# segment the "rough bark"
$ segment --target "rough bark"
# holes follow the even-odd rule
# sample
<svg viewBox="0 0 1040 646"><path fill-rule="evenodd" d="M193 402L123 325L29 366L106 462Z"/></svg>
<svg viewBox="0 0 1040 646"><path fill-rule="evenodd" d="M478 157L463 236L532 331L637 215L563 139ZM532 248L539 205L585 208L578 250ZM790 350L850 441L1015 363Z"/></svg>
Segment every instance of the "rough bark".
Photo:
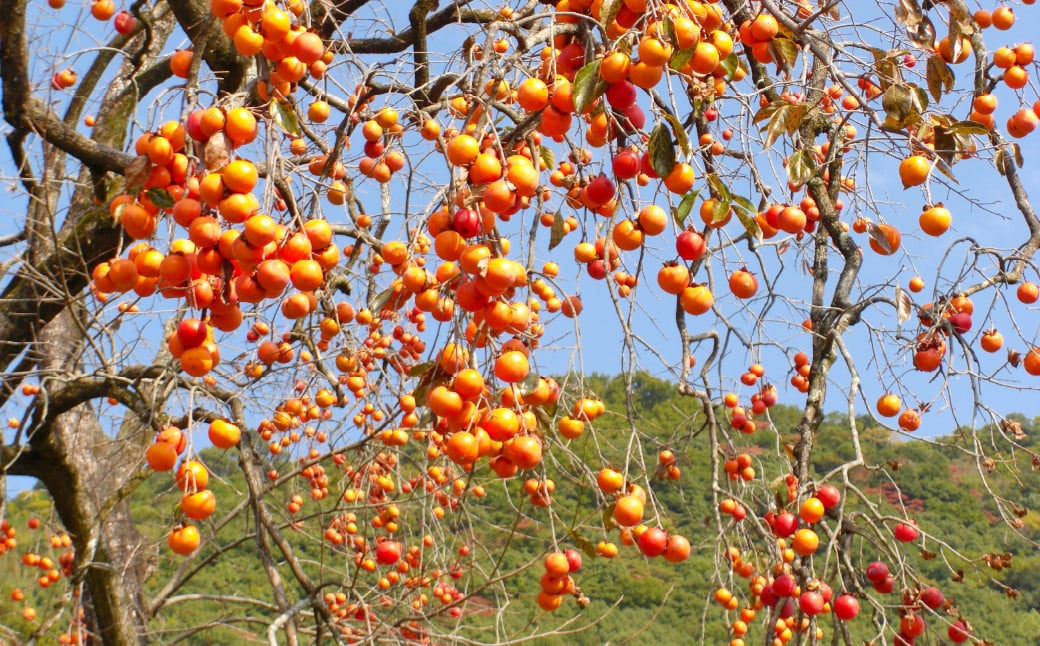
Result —
<svg viewBox="0 0 1040 646"><path fill-rule="evenodd" d="M108 436L88 402L60 415L48 426L38 429L31 437L25 472L40 478L55 502L57 513L72 538L76 553L76 570L72 576L83 579L88 593L84 600L93 623L92 628L106 645L140 644L143 627L140 596L144 580L152 570L155 549L136 529L126 499L112 506L109 501L121 484L129 478L141 455L142 441L114 441ZM40 367L46 370L60 370L74 365L82 347L80 328L70 310L65 310L43 329L40 338L42 352ZM139 439L148 435L141 429L136 434ZM106 506L111 509L106 516L101 513Z"/></svg>

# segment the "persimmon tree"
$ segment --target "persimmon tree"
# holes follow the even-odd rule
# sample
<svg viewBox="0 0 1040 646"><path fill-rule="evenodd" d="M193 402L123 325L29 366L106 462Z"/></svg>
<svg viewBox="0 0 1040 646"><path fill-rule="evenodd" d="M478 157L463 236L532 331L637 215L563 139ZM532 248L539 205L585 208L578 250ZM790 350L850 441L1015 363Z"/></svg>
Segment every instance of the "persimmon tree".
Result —
<svg viewBox="0 0 1040 646"><path fill-rule="evenodd" d="M921 553L984 573L1012 557L970 555L870 497L859 484L864 472L893 480L898 464L878 462L860 446L858 420L867 414L896 434L911 434L936 419L963 427L951 446L974 457L984 483L1038 463L992 398L1036 389L1040 366L1034 311L1040 226L1021 173L1024 139L1038 124L1032 45L1016 41L1014 9L977 10L964 1L564 0L553 2L222 0L91 1L84 12L62 1L1 0L0 57L10 196L5 229L0 344L7 429L0 451L0 476L34 477L54 502L53 540L36 550L11 523L4 493L2 553L40 571L26 585L47 588L49 603L36 608L16 589L20 617L0 627L0 641L129 644L159 639L164 609L199 595L185 592L198 570L245 544L268 585L261 597L209 591L221 610L178 638L236 621L271 643L511 641L501 628L463 634L469 607L517 576L541 581L538 595L508 601L578 618L539 621L536 636L594 623L579 612L598 592L581 586L581 562L629 551L678 564L706 539L669 531L685 511L659 505L654 490L677 486L690 452L708 452L712 469L692 476L717 507L706 541L716 551L713 600L726 608L732 643L854 643L853 635L911 645L921 635L972 641L971 608L956 607L922 579L907 555ZM602 430L603 403L584 381L581 357L615 353L633 396L637 370L666 375L701 411L665 445L641 428L634 404L612 413L628 420L624 436ZM486 496L508 497L517 517L543 523L552 537L539 559L509 570L491 549L471 555L484 531L470 513ZM157 533L136 523L127 500L148 479L166 479L180 500ZM854 456L821 473L812 462L826 408L841 405ZM228 452L243 486L218 499L201 450L209 445ZM779 400L803 410L797 429L775 429L768 411ZM999 514L1022 538L1024 507L990 491ZM775 435L775 456L742 450L751 434ZM160 561L181 563L155 593L145 590ZM553 502L562 489L592 491L562 511ZM605 463L606 445L621 447L625 460Z"/></svg>

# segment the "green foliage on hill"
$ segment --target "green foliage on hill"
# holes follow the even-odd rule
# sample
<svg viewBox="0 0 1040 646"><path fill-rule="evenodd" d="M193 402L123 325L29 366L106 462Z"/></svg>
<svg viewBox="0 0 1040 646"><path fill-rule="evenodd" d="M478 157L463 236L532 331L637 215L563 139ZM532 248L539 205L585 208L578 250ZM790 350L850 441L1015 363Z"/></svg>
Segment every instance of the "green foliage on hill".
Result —
<svg viewBox="0 0 1040 646"><path fill-rule="evenodd" d="M499 587L482 589L460 619L437 619L462 638L478 641L507 641L560 625L565 634L538 643L593 645L633 640L653 644L726 643L735 613L726 613L710 599L716 586L747 590L747 582L732 575L719 559L710 482L711 458L701 435L703 417L696 401L678 395L671 383L639 374L627 392L622 378L593 378L589 386L614 411L596 421L596 431L570 442L571 459L594 471L606 465L653 473L659 449L668 448L676 454L683 474L679 480L653 479L651 488L658 504L683 523L664 528L687 536L694 548L690 559L679 565L640 556L634 547L623 547L617 559L596 558L592 546L603 540L618 542L618 531L603 531L601 494L559 480L554 502L555 518L526 502L520 478L488 484L485 498L467 497L464 510L450 512L443 523L460 535L471 532L475 562L456 584L464 591L497 563L499 573L531 566ZM1040 476L1029 470L1011 477L995 465L984 483L969 452L954 432L940 443L901 440L866 418L855 420L868 464L887 466L886 472L858 468L849 473L851 482L894 517L913 517L933 539L907 549L907 563L951 597L980 634L1002 643L1031 643L1040 632L1040 552L1000 520L987 489L1030 510L1021 518L1025 537L1040 539ZM216 542L224 552L196 567L151 626L157 643L180 636L202 618L217 622L189 643L236 644L263 638L274 608L235 602L235 597L273 601L244 516L220 529ZM132 495L133 515L141 531L158 543L158 559L145 596L152 597L173 578L189 575L165 546L165 536L177 514L180 493L163 474L147 479ZM539 611L535 602L543 554L555 545L560 548L583 547L585 563L575 580L591 603L581 610L571 597L551 616ZM756 454L759 478L781 479L787 467L775 457L777 447L790 441L801 411L780 404L769 411L775 430L761 430L734 448ZM352 559L332 554L318 540L324 523L307 515L336 504L306 502L298 532L287 532L297 553L307 563L321 563L322 573L354 571ZM819 476L827 473L854 455L845 418L831 413L822 428L813 466ZM9 519L19 530L20 548L50 554L48 530L26 531L27 517L53 518L42 491L23 492ZM245 490L233 453L210 450L201 455L214 476L210 483L220 503L215 519ZM40 573L21 564L16 553L0 558L0 595L6 600L15 586L24 588L31 603L46 609L55 595L32 584ZM1040 445L1040 421L1016 417L1031 448ZM18 604L0 604L0 623L22 630ZM876 634L866 605L853 634L867 640ZM1012 554L1010 566L997 570L986 565L985 554ZM764 514L768 500L744 500L752 513ZM638 431L638 443L623 412L630 405ZM762 635L763 610L752 629L754 635ZM556 479L561 470L549 463L545 475ZM204 535L213 535L213 520L202 523ZM488 606L504 608L500 616L486 610ZM864 553L863 563L880 555ZM222 594L221 601L204 596ZM896 604L897 594L884 601Z"/></svg>

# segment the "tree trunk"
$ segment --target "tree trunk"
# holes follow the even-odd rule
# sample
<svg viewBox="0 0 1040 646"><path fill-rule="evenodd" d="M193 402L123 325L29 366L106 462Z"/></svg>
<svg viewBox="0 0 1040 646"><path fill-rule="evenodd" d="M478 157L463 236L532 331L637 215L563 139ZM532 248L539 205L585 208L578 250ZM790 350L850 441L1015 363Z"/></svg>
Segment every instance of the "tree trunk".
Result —
<svg viewBox="0 0 1040 646"><path fill-rule="evenodd" d="M136 441L112 441L88 402L58 416L52 424L33 434L26 473L41 479L53 499L61 521L72 537L76 555L74 578L81 578L86 583L82 601L87 612L89 629L107 646L142 643L141 593L143 582L154 567L155 549L135 528L127 499L112 505L111 499L140 462L148 435L143 424L132 422ZM73 372L82 348L82 338L72 310L65 310L43 329L40 340L41 353L40 366L44 371Z"/></svg>

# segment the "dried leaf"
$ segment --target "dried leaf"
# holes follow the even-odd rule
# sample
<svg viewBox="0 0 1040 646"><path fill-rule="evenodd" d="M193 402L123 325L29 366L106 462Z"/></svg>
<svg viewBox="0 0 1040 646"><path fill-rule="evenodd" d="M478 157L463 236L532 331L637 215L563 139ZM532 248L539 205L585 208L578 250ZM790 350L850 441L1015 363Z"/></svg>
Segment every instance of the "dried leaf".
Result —
<svg viewBox="0 0 1040 646"><path fill-rule="evenodd" d="M936 161L935 168L954 183L959 183L955 176L949 163L940 155Z"/></svg>
<svg viewBox="0 0 1040 646"><path fill-rule="evenodd" d="M787 116L793 106L787 104L782 106L778 106L772 113L768 121L763 129L765 134L764 148L769 148L786 129L786 124Z"/></svg>
<svg viewBox="0 0 1040 646"><path fill-rule="evenodd" d="M897 129L902 129L915 124L920 120L922 110L918 104L918 98L910 87L906 85L891 85L882 97L882 106L886 113L884 124L886 128Z"/></svg>
<svg viewBox="0 0 1040 646"><path fill-rule="evenodd" d="M791 105L788 101L781 99L777 99L760 108L755 114L752 122L757 124L774 116L778 110Z"/></svg>
<svg viewBox="0 0 1040 646"><path fill-rule="evenodd" d="M224 168L230 161L230 152L233 147L233 143L227 135L223 132L218 132L210 137L203 149L203 161L207 169L212 172L217 172Z"/></svg>
<svg viewBox="0 0 1040 646"><path fill-rule="evenodd" d="M958 61L963 50L962 31L961 25L957 20L952 20L949 25L948 41L950 46L950 55L952 61Z"/></svg>
<svg viewBox="0 0 1040 646"><path fill-rule="evenodd" d="M549 250L551 250L558 246L566 234L565 223L565 219L559 211L554 214L554 218L550 234Z"/></svg>
<svg viewBox="0 0 1040 646"><path fill-rule="evenodd" d="M600 11L601 22L605 29L614 21L620 10L623 4L623 0L603 0Z"/></svg>
<svg viewBox="0 0 1040 646"><path fill-rule="evenodd" d="M879 85L882 90L886 90L894 84L901 83L901 68L899 60L904 53L893 49L888 51L878 48L870 48L875 58L874 71L878 78Z"/></svg>
<svg viewBox="0 0 1040 646"><path fill-rule="evenodd" d="M799 46L791 39L782 37L775 37L770 43L769 47L773 50L775 59L778 63L782 63L787 69L792 68L796 64L799 52Z"/></svg>
<svg viewBox="0 0 1040 646"><path fill-rule="evenodd" d="M927 16L923 16L919 22L912 28L907 27L907 34L909 39L915 46L929 51L934 50L936 39L936 33L934 25Z"/></svg>
<svg viewBox="0 0 1040 646"><path fill-rule="evenodd" d="M951 92L955 85L955 77L951 67L940 57L935 55L929 57L926 64L926 78L928 89L932 97L935 101L939 101L944 93Z"/></svg>
<svg viewBox="0 0 1040 646"><path fill-rule="evenodd" d="M894 252L895 250L891 247L885 234L875 223L871 222L867 226L867 231L870 237L880 248L886 252L886 255Z"/></svg>
<svg viewBox="0 0 1040 646"><path fill-rule="evenodd" d="M1019 352L1013 349L1008 349L1007 358L1008 363L1014 368L1018 368L1021 362L1021 356Z"/></svg>
<svg viewBox="0 0 1040 646"><path fill-rule="evenodd" d="M1005 164L1008 163L1008 160L1005 153L1003 149L998 149L994 156L994 160L995 166L1001 176L1006 176L1006 171Z"/></svg>
<svg viewBox="0 0 1040 646"><path fill-rule="evenodd" d="M897 285L895 292L895 300L897 307L897 321L900 326L908 321L911 317L911 301L909 297L901 287Z"/></svg>
<svg viewBox="0 0 1040 646"><path fill-rule="evenodd" d="M958 140L951 134L947 128L939 126L935 128L933 137L934 141L935 150L938 157L948 164L952 164L958 150Z"/></svg>
<svg viewBox="0 0 1040 646"><path fill-rule="evenodd" d="M1017 442L1026 439L1027 435L1019 422L1005 418L1000 421L1000 428L1005 433L1011 434ZM1021 508L1016 508L1015 512L1017 515ZM1022 509L1022 516L1025 516L1026 510Z"/></svg>
<svg viewBox="0 0 1040 646"><path fill-rule="evenodd" d="M789 135L793 135L801 126L805 119L808 112L808 105L804 103L791 106L791 109L786 113L785 126Z"/></svg>
<svg viewBox="0 0 1040 646"><path fill-rule="evenodd" d="M969 36L975 32L975 23L972 14L968 11L966 7L958 3L946 3L951 15L951 22L956 22L962 35Z"/></svg>
<svg viewBox="0 0 1040 646"><path fill-rule="evenodd" d="M539 146L539 153L540 159L544 162L546 167L553 170L556 166L555 156L553 150L544 146Z"/></svg>
<svg viewBox="0 0 1040 646"><path fill-rule="evenodd" d="M149 177L152 163L147 155L141 155L133 159L124 169L125 181L126 188L130 189L138 187L144 184Z"/></svg>
<svg viewBox="0 0 1040 646"><path fill-rule="evenodd" d="M787 171L790 182L797 188L799 188L806 184L814 175L817 169L814 157L807 150L798 150L789 157L787 163Z"/></svg>
<svg viewBox="0 0 1040 646"><path fill-rule="evenodd" d="M911 27L915 27L923 19L924 15L920 6L916 0L899 0L895 6L895 18L897 23Z"/></svg>

